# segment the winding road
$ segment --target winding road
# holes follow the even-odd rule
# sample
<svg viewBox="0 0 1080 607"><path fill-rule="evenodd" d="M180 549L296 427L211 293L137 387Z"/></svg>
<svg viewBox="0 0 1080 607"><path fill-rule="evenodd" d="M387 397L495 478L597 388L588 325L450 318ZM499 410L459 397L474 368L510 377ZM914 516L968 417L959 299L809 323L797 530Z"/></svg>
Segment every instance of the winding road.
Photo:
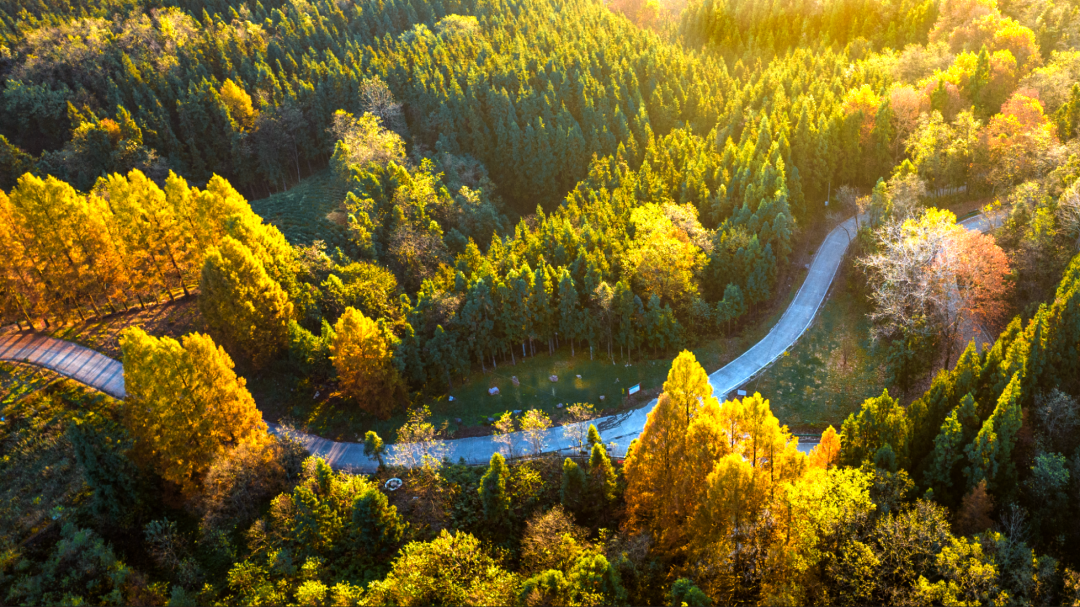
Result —
<svg viewBox="0 0 1080 607"><path fill-rule="evenodd" d="M710 375L709 380L717 397L723 399L767 367L793 345L810 326L827 295L854 233L856 219L852 217L832 230L813 257L807 277L785 312L765 337L736 359ZM32 333L8 333L0 336L0 360L23 362L48 368L118 398L125 398L122 364L93 350L68 342ZM655 398L647 406L613 416L593 420L613 455L623 457L631 441L641 434L650 411L657 404ZM369 472L376 468L376 463L365 455L362 443L338 442L306 434L299 434L300 439L312 454L324 457L333 467ZM461 459L470 464L486 464L494 452L504 447L489 436L441 441L446 455L452 462ZM571 452L577 447L562 426L546 430L542 440L545 452ZM987 219L979 215L960 223L970 230L987 231L990 225ZM525 436L519 432L512 437L512 452L518 454L530 451ZM396 445L387 445L386 459L393 461L400 448ZM281 433L282 429L277 424L268 424L272 432ZM808 451L811 445L801 444L799 450Z"/></svg>

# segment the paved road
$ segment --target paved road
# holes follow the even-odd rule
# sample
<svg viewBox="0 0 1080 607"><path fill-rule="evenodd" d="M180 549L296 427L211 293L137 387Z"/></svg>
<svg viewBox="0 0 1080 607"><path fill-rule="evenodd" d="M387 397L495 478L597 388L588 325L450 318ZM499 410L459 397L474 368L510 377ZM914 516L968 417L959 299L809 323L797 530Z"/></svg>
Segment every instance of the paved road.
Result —
<svg viewBox="0 0 1080 607"><path fill-rule="evenodd" d="M0 334L0 360L22 362L44 367L88 385L117 398L126 397L122 363L88 348L69 342L33 333L19 333Z"/></svg>
<svg viewBox="0 0 1080 607"><path fill-rule="evenodd" d="M766 336L741 356L708 377L714 393L721 399L748 381L792 346L811 324L829 289L854 233L856 222L854 216L832 230L814 256L807 277L787 310ZM618 415L593 420L614 456L623 456L630 444L643 430L648 414L657 403L655 398L647 406ZM337 466L366 470L373 469L373 462L364 455L362 445L355 443L341 443L305 436L305 442L311 451L322 455ZM448 458L455 462L462 459L471 464L485 464L500 446L490 435L446 441ZM546 431L544 439L545 451L572 452L575 447L573 440L565 435L565 426ZM517 437L513 444L515 454L527 452L528 448L523 437ZM393 458L396 453L394 446L388 446L388 457ZM799 449L808 452L812 445L802 444Z"/></svg>
<svg viewBox="0 0 1080 607"><path fill-rule="evenodd" d="M708 377L715 395L722 399L751 379L789 349L811 324L826 296L854 233L855 218L851 218L831 231L814 256L807 277L787 310L764 338L735 360ZM16 333L0 336L0 360L12 360L40 365L120 398L125 396L122 364L92 350L67 342L33 334ZM656 403L655 399L645 407L594 421L613 455L622 456L633 439L641 434L649 412ZM300 433L300 438L312 453L323 457L335 467L366 471L374 471L375 463L364 455L362 443L338 442ZM462 459L471 464L486 464L493 452L503 447L490 436L442 441L451 462ZM543 436L543 450L549 452L571 452L575 447L562 426L548 430ZM991 225L982 215L961 222L968 229L986 231ZM524 437L517 433L512 443L513 453L522 454L529 450ZM388 445L387 456L392 459L399 454L397 445ZM272 432L281 432L279 425L268 424ZM799 450L808 451L811 445L801 444Z"/></svg>

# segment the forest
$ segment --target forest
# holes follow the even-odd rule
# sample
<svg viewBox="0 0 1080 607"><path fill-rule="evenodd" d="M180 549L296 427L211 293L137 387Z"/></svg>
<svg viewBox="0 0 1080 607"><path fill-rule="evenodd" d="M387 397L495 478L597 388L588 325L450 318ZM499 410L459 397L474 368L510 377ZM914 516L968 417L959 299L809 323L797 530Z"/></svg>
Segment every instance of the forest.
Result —
<svg viewBox="0 0 1080 607"><path fill-rule="evenodd" d="M123 362L124 399L28 364L0 361L0 603L16 605L1080 605L1080 203L1080 6L1073 0L562 0L0 0L0 346L28 335L66 338ZM826 235L842 230L850 244L839 273L865 313L868 363L882 371L873 395L814 427L793 427L773 411L800 407L800 392L716 394L707 374L765 335L792 301ZM453 396L488 390L499 374L536 372L554 360L568 377L598 361L617 369L658 368L656 388L635 402L624 385L593 402L529 403L497 416L480 407L451 428ZM362 444L369 468L339 466L309 449L314 434ZM605 419L650 406L639 437L618 448ZM485 466L448 457L450 440L485 436L495 445ZM569 452L548 450L553 435L572 442ZM98 342L87 328L118 327ZM345 419L328 432L316 416Z"/></svg>

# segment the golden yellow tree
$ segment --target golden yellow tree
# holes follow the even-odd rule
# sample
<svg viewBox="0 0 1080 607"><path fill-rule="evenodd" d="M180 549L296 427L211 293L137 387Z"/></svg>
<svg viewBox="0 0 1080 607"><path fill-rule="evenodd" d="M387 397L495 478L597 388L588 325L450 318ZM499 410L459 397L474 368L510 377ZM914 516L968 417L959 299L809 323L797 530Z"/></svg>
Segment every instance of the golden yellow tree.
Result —
<svg viewBox="0 0 1080 607"><path fill-rule="evenodd" d="M49 314L56 313L48 290L39 278L40 274L27 248L28 236L19 224L10 200L4 192L0 190L0 259L4 260L0 265L0 287L5 305L12 314L25 320L33 326L34 319L41 317L47 319Z"/></svg>
<svg viewBox="0 0 1080 607"><path fill-rule="evenodd" d="M121 337L126 389L125 422L136 440L136 448L163 478L179 485L189 494L197 490L201 478L216 458L229 449L242 444L254 444L267 439L266 427L243 378L236 376L232 358L208 336L197 333L184 336L181 343L169 337L155 338L136 326L124 331Z"/></svg>
<svg viewBox="0 0 1080 607"><path fill-rule="evenodd" d="M56 292L56 300L64 303L66 309L75 311L83 318L82 306L88 304L95 314L101 315L101 305L112 305L114 297L122 297L127 281L127 273L110 238L107 223L111 218L107 208L75 191L70 185L53 177L42 179L30 174L24 174L10 193L10 209L25 239L25 251L32 257L41 281Z"/></svg>
<svg viewBox="0 0 1080 607"><path fill-rule="evenodd" d="M293 306L282 287L268 275L259 259L246 246L226 235L219 246L211 248L207 253L200 280L201 295L199 299L200 311L212 331L225 345L244 353L257 366L263 365L286 347L288 340L288 323L293 315Z"/></svg>
<svg viewBox="0 0 1080 607"><path fill-rule="evenodd" d="M226 79L221 88L220 93L222 101L229 111L230 116L236 124L235 128L239 131L250 131L254 126L257 111L253 107L251 98L245 90L230 79Z"/></svg>
<svg viewBox="0 0 1080 607"><path fill-rule="evenodd" d="M709 459L700 455L695 471L698 479L705 478L695 495L695 506L683 532L697 581L715 601L721 604L760 603L767 594L782 603L792 598L795 587L785 584L790 574L806 560L792 552L802 537L797 534L798 511L793 503L794 489L807 475L806 457L797 450L797 441L771 412L768 401L756 393L749 397L724 402L710 425L716 425L710 438L728 449L715 449L711 469L706 473L700 472ZM691 426L692 433L710 418L702 413Z"/></svg>
<svg viewBox="0 0 1080 607"><path fill-rule="evenodd" d="M694 484L700 485L701 477L691 477L692 465L711 469L711 463L701 463L702 458L697 452L700 448L713 449L718 445L715 441L701 446L690 443L689 437L693 435L696 439L721 431L715 419L718 408L707 376L691 352L683 351L674 361L657 404L649 414L641 436L634 443L628 454L624 470L627 481L628 522L631 528L650 530L663 549L675 549L683 543L683 526L696 504ZM687 432L701 410L708 414L698 430Z"/></svg>
<svg viewBox="0 0 1080 607"><path fill-rule="evenodd" d="M834 427L831 425L823 432L820 443L813 448L809 456L809 466L826 469L831 465L837 462L839 456L841 444L839 434L836 432Z"/></svg>
<svg viewBox="0 0 1080 607"><path fill-rule="evenodd" d="M342 392L357 402L363 410L383 418L388 418L405 399L405 383L393 361L393 335L382 325L350 306L335 324L336 335L331 346L332 360L339 377Z"/></svg>
<svg viewBox="0 0 1080 607"><path fill-rule="evenodd" d="M179 287L185 295L189 294L186 284L193 279L195 253L186 246L189 240L184 233L185 226L179 222L163 191L140 171L133 170L126 177L117 173L100 179L94 190L94 198L106 205L115 219L113 232L126 248L125 257L130 267L137 269L143 284L156 286L172 295L171 290Z"/></svg>

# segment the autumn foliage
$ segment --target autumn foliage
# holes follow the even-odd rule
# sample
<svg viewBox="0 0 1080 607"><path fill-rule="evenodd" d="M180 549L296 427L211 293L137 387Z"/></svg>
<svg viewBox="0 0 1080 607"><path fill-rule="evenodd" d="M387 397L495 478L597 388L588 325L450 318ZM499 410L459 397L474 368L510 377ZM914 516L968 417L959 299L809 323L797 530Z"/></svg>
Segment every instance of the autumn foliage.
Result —
<svg viewBox="0 0 1080 607"><path fill-rule="evenodd" d="M202 476L216 459L231 448L268 440L265 424L246 386L245 380L234 373L232 359L206 335L195 333L186 336L180 341L168 337L156 338L135 327L125 331L121 338L127 395L125 421L136 441L136 448L144 460L165 479L180 486L189 494L198 488Z"/></svg>
<svg viewBox="0 0 1080 607"><path fill-rule="evenodd" d="M335 336L331 346L332 360L338 375L342 392L357 403L362 410L383 418L389 417L403 402L405 395L405 384L393 361L393 334L381 323L366 317L360 311L348 307L335 326Z"/></svg>

